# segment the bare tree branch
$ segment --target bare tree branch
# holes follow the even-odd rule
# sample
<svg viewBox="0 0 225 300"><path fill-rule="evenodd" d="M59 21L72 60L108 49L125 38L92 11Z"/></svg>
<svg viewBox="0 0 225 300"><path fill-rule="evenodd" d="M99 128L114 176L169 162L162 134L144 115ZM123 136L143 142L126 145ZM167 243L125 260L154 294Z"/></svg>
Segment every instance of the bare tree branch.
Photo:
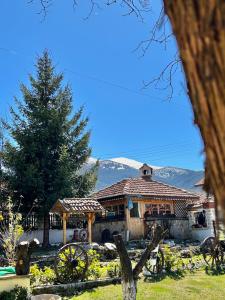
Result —
<svg viewBox="0 0 225 300"><path fill-rule="evenodd" d="M147 88L152 85L154 86L154 88L161 90L166 90L170 91L168 93L167 100L171 100L173 97L174 92L173 83L173 75L176 73L177 69L180 65L180 59L177 54L174 59L168 63L160 73L158 76L147 82L145 81L143 81L143 87L144 89Z"/></svg>

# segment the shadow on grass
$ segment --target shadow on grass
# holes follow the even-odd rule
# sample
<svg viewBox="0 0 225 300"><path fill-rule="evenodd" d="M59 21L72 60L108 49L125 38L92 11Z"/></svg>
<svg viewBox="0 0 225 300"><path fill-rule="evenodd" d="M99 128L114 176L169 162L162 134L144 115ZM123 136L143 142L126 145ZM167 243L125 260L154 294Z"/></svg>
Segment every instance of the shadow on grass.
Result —
<svg viewBox="0 0 225 300"><path fill-rule="evenodd" d="M207 275L214 276L224 275L225 273L225 267L224 265L222 266L211 266L213 267L207 266L205 268L205 272Z"/></svg>
<svg viewBox="0 0 225 300"><path fill-rule="evenodd" d="M72 299L70 298L80 296L85 293L91 294L90 295L96 291L96 288L92 288L92 289L83 290L79 289L73 290L75 289L68 289L67 291L63 292L60 293L60 294L63 298L63 300Z"/></svg>
<svg viewBox="0 0 225 300"><path fill-rule="evenodd" d="M181 270L177 270L177 271L168 272L159 274L156 274L150 277L149 275L149 277L145 277L144 281L147 282L158 282L168 277L169 278L176 280L180 280L181 279L185 276L185 272Z"/></svg>

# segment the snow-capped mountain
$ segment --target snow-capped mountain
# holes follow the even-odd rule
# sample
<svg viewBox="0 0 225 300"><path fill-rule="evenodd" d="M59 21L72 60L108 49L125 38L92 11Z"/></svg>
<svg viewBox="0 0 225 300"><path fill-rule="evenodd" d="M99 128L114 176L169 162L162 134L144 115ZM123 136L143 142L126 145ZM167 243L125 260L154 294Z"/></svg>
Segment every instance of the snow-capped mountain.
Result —
<svg viewBox="0 0 225 300"><path fill-rule="evenodd" d="M139 170L139 169L143 164L143 162L140 162L135 160L122 157L118 157L120 158L113 158L109 160L126 165ZM161 167L149 165L154 169L160 169Z"/></svg>
<svg viewBox="0 0 225 300"><path fill-rule="evenodd" d="M99 164L98 177L96 188L98 190L117 182L125 178L131 178L140 176L139 169L143 163L125 158L115 158L110 160L100 160ZM204 175L204 171L197 171L186 169L174 167L157 167L153 166L153 179L159 181L185 189L191 190L195 190L194 184L199 181ZM93 165L97 159L91 158L88 163L87 167Z"/></svg>

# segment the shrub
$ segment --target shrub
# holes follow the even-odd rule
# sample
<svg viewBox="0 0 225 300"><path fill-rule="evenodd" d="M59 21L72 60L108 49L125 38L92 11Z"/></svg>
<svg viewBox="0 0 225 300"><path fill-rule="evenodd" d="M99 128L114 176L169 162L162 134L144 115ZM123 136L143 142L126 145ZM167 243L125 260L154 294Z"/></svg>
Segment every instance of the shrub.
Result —
<svg viewBox="0 0 225 300"><path fill-rule="evenodd" d="M46 285L48 284L52 284L55 282L56 278L56 277L55 273L53 269L49 267L44 267L44 269L39 268L37 264L35 264L30 267L30 275L31 283L34 287L35 286L42 284Z"/></svg>
<svg viewBox="0 0 225 300"><path fill-rule="evenodd" d="M17 213L14 213L14 211L13 206L11 198L8 198L7 206L8 224L8 225L4 224L0 229L0 240L5 255L10 264L13 265L15 264L16 248L24 232L22 226L20 225L22 218L21 214Z"/></svg>
<svg viewBox="0 0 225 300"><path fill-rule="evenodd" d="M90 249L87 253L88 255L89 265L85 278L88 279L97 279L101 277L103 273L103 269L100 263L100 259L99 261L100 255L94 250Z"/></svg>
<svg viewBox="0 0 225 300"><path fill-rule="evenodd" d="M29 295L27 289L22 287L16 286L14 289L8 292L4 291L5 292L0 293L0 300L24 300L28 299Z"/></svg>
<svg viewBox="0 0 225 300"><path fill-rule="evenodd" d="M184 270L184 264L179 251L176 250L172 251L171 250L169 246L165 246L165 247L163 250L164 254L165 270L168 273L174 273L174 272L178 273L182 273Z"/></svg>
<svg viewBox="0 0 225 300"><path fill-rule="evenodd" d="M121 275L121 266L119 262L112 262L108 264L107 269L107 275L111 278L120 277Z"/></svg>

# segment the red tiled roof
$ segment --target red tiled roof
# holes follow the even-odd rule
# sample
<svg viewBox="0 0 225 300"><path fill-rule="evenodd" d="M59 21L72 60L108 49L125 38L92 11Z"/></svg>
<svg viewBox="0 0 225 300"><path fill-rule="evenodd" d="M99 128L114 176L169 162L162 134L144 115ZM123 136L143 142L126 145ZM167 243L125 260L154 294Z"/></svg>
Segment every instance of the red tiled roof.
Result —
<svg viewBox="0 0 225 300"><path fill-rule="evenodd" d="M210 202L214 202L214 197L212 195L208 196L207 193L203 192L202 193L198 193L199 199L197 200L192 200L188 201L188 208L197 207L197 206L201 206L206 203Z"/></svg>
<svg viewBox="0 0 225 300"><path fill-rule="evenodd" d="M73 213L77 213L94 212L99 212L104 210L104 209L98 201L92 198L65 198L61 200L59 200L57 201L51 210L51 212L57 212L57 208L60 206L61 209L67 212Z"/></svg>
<svg viewBox="0 0 225 300"><path fill-rule="evenodd" d="M94 197L98 200L102 200L106 198L124 195L150 196L153 199L169 199L174 200L178 199L183 200L198 200L199 196L182 189L162 183L157 181L140 178L131 178L129 179L125 179L119 182L97 192L92 195Z"/></svg>

